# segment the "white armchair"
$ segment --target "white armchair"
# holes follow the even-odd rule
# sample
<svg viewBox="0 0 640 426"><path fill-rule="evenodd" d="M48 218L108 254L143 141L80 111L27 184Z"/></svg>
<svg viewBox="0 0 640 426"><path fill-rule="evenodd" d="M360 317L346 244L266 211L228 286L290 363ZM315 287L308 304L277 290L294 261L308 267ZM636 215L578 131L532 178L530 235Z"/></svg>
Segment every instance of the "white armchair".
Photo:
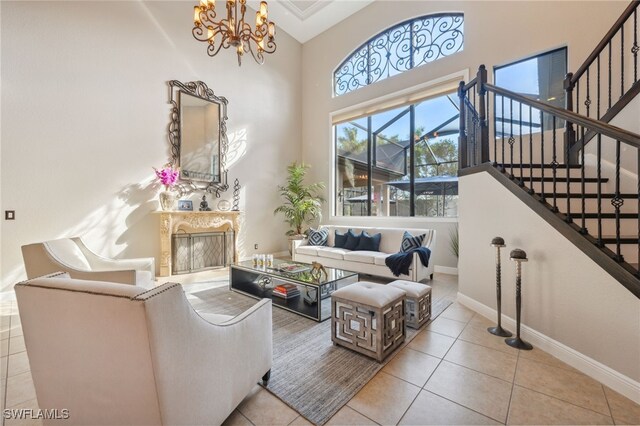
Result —
<svg viewBox="0 0 640 426"><path fill-rule="evenodd" d="M43 408L69 409L69 419L56 420L56 424L130 425L145 424L190 425L220 425L261 378L267 381L272 362L272 332L271 301L264 298L240 316L200 315L194 311L185 296L181 285L168 283L147 291L139 287L105 282L74 280L66 272L19 283L15 287L26 347L39 406Z"/></svg>
<svg viewBox="0 0 640 426"><path fill-rule="evenodd" d="M152 289L155 285L155 258L125 259L110 259L99 256L86 247L81 238L66 238L21 246L27 275L29 279L60 271L68 272L72 278L79 279L111 282L135 285Z"/></svg>

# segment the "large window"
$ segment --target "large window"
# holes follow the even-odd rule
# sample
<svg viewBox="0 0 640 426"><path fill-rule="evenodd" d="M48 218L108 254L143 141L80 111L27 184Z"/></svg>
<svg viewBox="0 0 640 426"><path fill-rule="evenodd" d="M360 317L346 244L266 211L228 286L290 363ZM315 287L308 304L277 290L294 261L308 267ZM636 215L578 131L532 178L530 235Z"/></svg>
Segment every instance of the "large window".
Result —
<svg viewBox="0 0 640 426"><path fill-rule="evenodd" d="M561 48L502 66L494 68L495 81L496 85L523 95L532 99L539 100L563 108L565 103L565 94L563 86L564 78L567 72L567 48ZM509 137L521 133L528 134L530 128L532 133L553 129L553 118L549 116L541 116L540 111L523 105L522 110L511 109L507 99L496 96L495 104L496 130L498 137L503 136ZM564 127L564 122L556 119L556 128ZM519 128L520 118L520 112L522 112L522 129Z"/></svg>
<svg viewBox="0 0 640 426"><path fill-rule="evenodd" d="M407 21L390 28L378 34L354 51L334 72L334 94L338 96L411 69L463 50L464 38L463 30L464 18L462 13L428 15Z"/></svg>
<svg viewBox="0 0 640 426"><path fill-rule="evenodd" d="M335 215L340 216L440 216L453 217L457 216L458 183L457 179L458 159L458 122L459 114L456 94L449 94L422 101L418 103L389 110L334 125L336 165Z"/></svg>

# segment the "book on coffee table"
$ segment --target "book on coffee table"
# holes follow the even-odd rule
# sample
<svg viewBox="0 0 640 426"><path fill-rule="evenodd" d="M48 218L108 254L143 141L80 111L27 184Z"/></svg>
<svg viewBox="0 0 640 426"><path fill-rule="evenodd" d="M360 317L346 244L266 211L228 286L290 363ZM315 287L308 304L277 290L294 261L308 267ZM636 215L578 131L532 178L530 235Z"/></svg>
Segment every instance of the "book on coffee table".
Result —
<svg viewBox="0 0 640 426"><path fill-rule="evenodd" d="M286 299L298 296L300 295L300 292L296 285L292 284L283 284L275 287L272 292L272 295L275 296Z"/></svg>
<svg viewBox="0 0 640 426"><path fill-rule="evenodd" d="M277 266L280 271L291 273L297 273L307 271L311 269L310 266L301 264L293 263L283 263Z"/></svg>

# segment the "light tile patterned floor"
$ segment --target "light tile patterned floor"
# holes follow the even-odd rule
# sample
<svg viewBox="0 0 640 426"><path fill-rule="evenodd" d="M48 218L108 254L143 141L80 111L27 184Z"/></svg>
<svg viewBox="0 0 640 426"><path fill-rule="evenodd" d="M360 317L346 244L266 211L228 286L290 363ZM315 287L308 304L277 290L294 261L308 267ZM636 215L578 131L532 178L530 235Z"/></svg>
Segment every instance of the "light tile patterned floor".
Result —
<svg viewBox="0 0 640 426"><path fill-rule="evenodd" d="M354 425L397 424L408 425L535 424L640 424L640 406L541 350L519 351L506 346L503 340L486 332L486 327L493 325L491 321L455 303L430 325L420 332L408 346L394 355L392 360L344 407L329 421L328 425ZM1 362L0 367L0 408L38 408L15 302L1 302L0 309ZM309 425L307 421L267 391L257 386L226 421L225 425ZM457 286L456 277L437 275L434 284L434 297L455 297ZM229 272L222 270L185 281L185 291L201 291L201 284L190 284L206 278L212 280L225 278ZM39 421L7 421L5 425L39 425Z"/></svg>

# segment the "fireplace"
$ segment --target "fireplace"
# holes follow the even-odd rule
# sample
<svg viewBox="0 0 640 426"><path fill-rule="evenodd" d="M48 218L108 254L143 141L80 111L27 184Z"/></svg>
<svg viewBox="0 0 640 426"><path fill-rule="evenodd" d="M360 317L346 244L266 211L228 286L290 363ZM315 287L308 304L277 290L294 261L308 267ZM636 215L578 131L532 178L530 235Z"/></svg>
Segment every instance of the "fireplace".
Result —
<svg viewBox="0 0 640 426"><path fill-rule="evenodd" d="M241 211L159 211L160 219L160 271L159 276L169 276L173 273L180 274L227 266L238 260L238 245L236 240L240 232L240 222Z"/></svg>
<svg viewBox="0 0 640 426"><path fill-rule="evenodd" d="M172 235L172 270L173 274L181 274L195 272L229 266L232 262L235 250L234 245L235 238L233 230L223 232L177 233Z"/></svg>

